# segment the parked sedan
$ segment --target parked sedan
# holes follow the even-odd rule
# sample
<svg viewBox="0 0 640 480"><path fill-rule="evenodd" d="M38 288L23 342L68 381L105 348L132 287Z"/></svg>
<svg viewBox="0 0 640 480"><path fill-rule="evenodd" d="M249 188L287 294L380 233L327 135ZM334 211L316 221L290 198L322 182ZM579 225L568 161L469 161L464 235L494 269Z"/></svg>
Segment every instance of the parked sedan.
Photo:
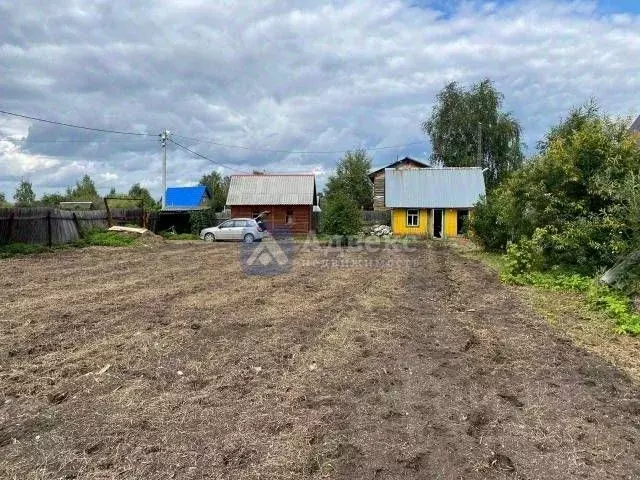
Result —
<svg viewBox="0 0 640 480"><path fill-rule="evenodd" d="M254 219L246 218L234 218L224 222L217 226L203 229L200 233L200 238L208 242L228 240L235 241L243 241L249 243L262 240L264 234L264 230Z"/></svg>

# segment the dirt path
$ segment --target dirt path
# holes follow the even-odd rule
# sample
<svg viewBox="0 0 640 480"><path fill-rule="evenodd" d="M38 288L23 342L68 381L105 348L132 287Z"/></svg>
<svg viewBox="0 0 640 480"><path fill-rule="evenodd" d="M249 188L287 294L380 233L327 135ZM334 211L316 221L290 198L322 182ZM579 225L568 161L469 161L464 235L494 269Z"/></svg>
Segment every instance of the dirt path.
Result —
<svg viewBox="0 0 640 480"><path fill-rule="evenodd" d="M562 340L479 264L431 244L412 252L300 253L290 273L272 278L245 277L239 270L236 245L182 244L148 250L92 249L0 262L0 389L0 476L4 478L266 478L427 478L431 479L488 478L640 478L640 388L605 361ZM372 270L372 260L390 264Z"/></svg>

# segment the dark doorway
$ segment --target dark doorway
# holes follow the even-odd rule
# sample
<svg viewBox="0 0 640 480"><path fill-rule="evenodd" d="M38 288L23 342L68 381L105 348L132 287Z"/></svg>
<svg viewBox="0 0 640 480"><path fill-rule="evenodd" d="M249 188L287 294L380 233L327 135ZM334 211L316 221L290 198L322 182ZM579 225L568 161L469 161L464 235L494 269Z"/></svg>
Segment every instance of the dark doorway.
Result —
<svg viewBox="0 0 640 480"><path fill-rule="evenodd" d="M443 216L443 209L433 209L433 236L436 238L442 238Z"/></svg>
<svg viewBox="0 0 640 480"><path fill-rule="evenodd" d="M468 230L469 214L469 210L457 210L457 235L466 235Z"/></svg>

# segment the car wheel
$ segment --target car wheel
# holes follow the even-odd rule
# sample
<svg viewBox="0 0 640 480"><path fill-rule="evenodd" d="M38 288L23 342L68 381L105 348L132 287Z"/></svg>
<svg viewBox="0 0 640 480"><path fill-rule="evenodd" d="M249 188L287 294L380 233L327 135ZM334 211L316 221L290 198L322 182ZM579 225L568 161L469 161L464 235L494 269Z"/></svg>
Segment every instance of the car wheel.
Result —
<svg viewBox="0 0 640 480"><path fill-rule="evenodd" d="M243 239L245 243L251 243L254 241L254 237L253 235L249 233L244 236Z"/></svg>
<svg viewBox="0 0 640 480"><path fill-rule="evenodd" d="M206 233L204 237L204 240L207 242L213 242L215 241L215 237L213 233Z"/></svg>

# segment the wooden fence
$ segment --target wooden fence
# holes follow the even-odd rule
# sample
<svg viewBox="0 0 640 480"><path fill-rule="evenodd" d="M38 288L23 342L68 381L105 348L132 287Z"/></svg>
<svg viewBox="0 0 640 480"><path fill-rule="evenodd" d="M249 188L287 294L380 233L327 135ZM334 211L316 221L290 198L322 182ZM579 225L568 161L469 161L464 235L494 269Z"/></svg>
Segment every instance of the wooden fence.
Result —
<svg viewBox="0 0 640 480"><path fill-rule="evenodd" d="M70 211L44 207L34 208L0 208L0 244L19 243L53 245L74 242L81 238L83 231L99 228L104 228L108 226L107 210L82 211ZM142 209L111 209L112 223L119 224L129 223L142 225Z"/></svg>
<svg viewBox="0 0 640 480"><path fill-rule="evenodd" d="M391 225L391 210L373 211L365 211L367 210L361 212L361 218L363 223L367 225L379 224L384 225Z"/></svg>

